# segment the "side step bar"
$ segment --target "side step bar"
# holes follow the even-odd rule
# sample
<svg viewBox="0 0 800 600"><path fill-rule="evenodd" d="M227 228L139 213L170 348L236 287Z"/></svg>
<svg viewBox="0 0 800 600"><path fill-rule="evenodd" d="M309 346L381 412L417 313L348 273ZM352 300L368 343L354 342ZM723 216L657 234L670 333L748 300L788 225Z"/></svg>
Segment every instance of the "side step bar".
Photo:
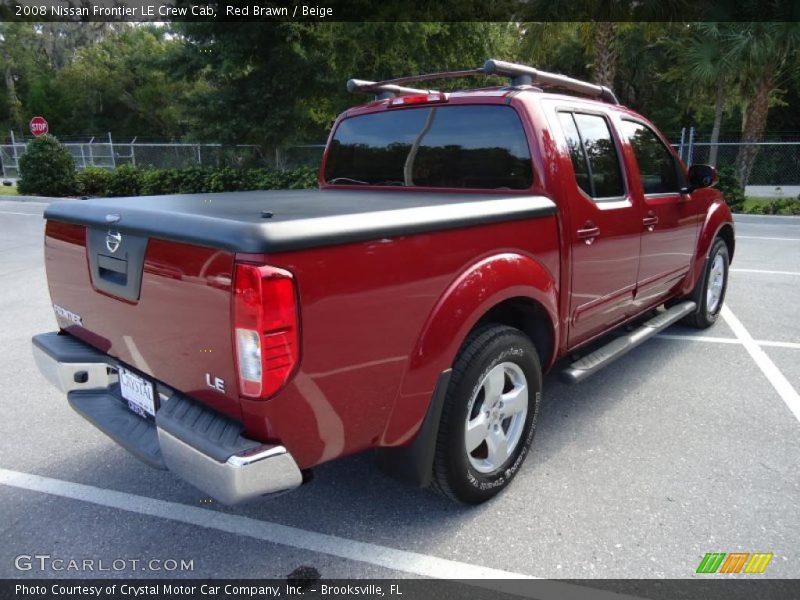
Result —
<svg viewBox="0 0 800 600"><path fill-rule="evenodd" d="M692 301L686 301L672 307L652 318L635 330L610 342L578 360L559 373L562 381L572 384L579 383L611 363L659 332L696 310L696 303Z"/></svg>

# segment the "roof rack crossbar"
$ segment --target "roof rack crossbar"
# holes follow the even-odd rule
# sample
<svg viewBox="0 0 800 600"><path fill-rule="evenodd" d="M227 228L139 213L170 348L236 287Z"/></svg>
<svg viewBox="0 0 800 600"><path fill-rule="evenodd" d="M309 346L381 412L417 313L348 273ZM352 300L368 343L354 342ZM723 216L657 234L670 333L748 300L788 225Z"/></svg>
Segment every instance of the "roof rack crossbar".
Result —
<svg viewBox="0 0 800 600"><path fill-rule="evenodd" d="M599 99L612 104L620 103L611 89L584 81L540 70L524 65L493 59L485 61L484 66L473 69L408 76L377 82L352 79L347 82L347 91L354 92L375 93L377 100L401 96L433 93L437 90L425 90L405 87L401 84L440 79L474 76L496 75L510 77L512 86L535 85L555 88L574 93Z"/></svg>
<svg viewBox="0 0 800 600"><path fill-rule="evenodd" d="M619 104L618 99L610 88L575 79L558 74L543 71L527 66L494 59L490 59L484 64L483 71L487 74L503 75L512 78L512 85L531 85L536 84L560 89L600 99L611 104Z"/></svg>
<svg viewBox="0 0 800 600"><path fill-rule="evenodd" d="M356 79L350 79L347 83L347 90L353 93L358 92L371 93L375 93L376 100L381 100L401 96L427 94L434 92L434 90L425 90L405 87L386 82L375 82Z"/></svg>

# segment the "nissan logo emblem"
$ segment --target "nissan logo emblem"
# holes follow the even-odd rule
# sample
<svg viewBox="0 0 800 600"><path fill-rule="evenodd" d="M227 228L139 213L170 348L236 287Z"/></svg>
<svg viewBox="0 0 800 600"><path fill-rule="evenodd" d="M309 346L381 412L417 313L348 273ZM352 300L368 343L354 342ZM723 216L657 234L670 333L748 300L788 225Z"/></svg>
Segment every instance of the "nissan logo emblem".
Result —
<svg viewBox="0 0 800 600"><path fill-rule="evenodd" d="M106 237L106 246L110 253L115 253L118 249L122 241L122 237L120 233L109 230Z"/></svg>

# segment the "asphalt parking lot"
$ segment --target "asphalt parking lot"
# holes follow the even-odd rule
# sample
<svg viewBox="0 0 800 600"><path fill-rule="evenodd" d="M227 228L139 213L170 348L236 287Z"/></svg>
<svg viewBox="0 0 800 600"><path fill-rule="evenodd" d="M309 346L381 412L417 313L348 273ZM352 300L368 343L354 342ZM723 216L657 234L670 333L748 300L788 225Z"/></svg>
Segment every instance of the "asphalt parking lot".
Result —
<svg viewBox="0 0 800 600"><path fill-rule="evenodd" d="M448 576L452 577L521 575L551 578L690 578L706 552L774 552L765 577L800 578L800 397L800 218L744 217L737 219L737 246L723 319L702 334L676 325L581 385L569 387L548 375L534 450L510 490L477 509L456 506L427 491L406 488L380 473L369 455L352 457L317 468L315 481L291 494L232 510L205 501L197 491L168 473L151 470L111 442L71 410L64 397L40 376L31 357L30 336L56 328L45 281L42 254L43 204L0 201L0 514L0 577L76 577L116 575L156 577L284 577L299 566L314 566L325 578ZM14 558L35 553L63 559L192 560L193 571L125 569L112 573L18 570Z"/></svg>

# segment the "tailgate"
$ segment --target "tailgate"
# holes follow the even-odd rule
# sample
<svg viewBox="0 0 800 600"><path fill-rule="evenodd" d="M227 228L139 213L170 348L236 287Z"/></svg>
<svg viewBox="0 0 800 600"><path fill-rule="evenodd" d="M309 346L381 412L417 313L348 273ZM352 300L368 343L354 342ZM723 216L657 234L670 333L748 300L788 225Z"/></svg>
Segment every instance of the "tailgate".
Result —
<svg viewBox="0 0 800 600"><path fill-rule="evenodd" d="M78 338L149 376L235 418L240 418L231 330L231 283L235 255L230 252L101 227L48 220L45 233L45 260L49 288L59 326ZM224 391L212 388L208 381L220 388L217 378L223 382Z"/></svg>

